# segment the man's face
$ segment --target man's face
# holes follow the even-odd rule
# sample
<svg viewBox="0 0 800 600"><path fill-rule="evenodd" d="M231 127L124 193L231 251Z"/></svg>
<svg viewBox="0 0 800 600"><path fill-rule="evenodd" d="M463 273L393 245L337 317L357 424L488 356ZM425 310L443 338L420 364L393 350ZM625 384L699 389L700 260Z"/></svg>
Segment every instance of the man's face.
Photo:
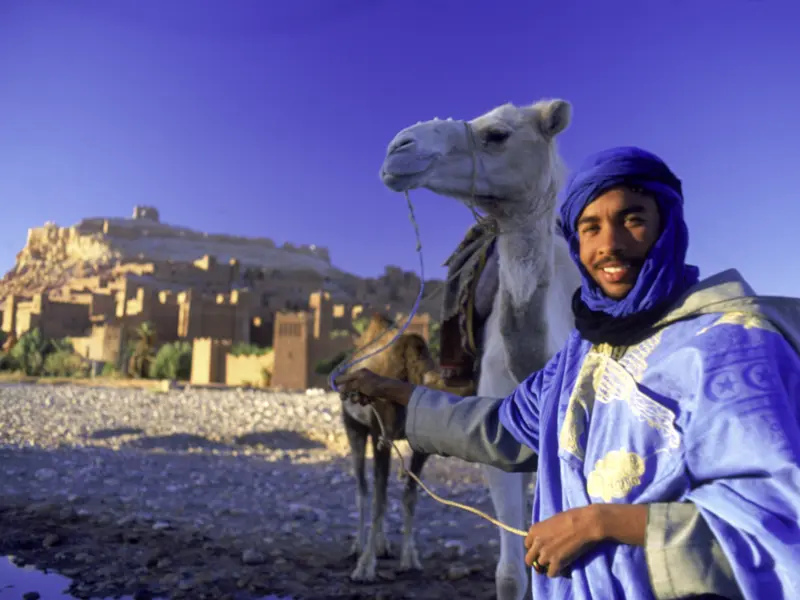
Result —
<svg viewBox="0 0 800 600"><path fill-rule="evenodd" d="M607 296L617 300L625 297L635 285L639 272L650 249L660 236L661 228L658 206L653 198L640 192L622 188L616 188L606 192L586 206L578 220L577 227L581 264Z"/></svg>

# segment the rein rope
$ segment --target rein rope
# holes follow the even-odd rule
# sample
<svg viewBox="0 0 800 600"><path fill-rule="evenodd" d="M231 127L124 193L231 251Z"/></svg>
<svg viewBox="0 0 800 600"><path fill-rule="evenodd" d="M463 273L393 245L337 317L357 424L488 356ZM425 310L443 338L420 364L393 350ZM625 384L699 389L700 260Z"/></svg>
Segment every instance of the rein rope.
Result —
<svg viewBox="0 0 800 600"><path fill-rule="evenodd" d="M340 392L335 383L335 378L354 366L386 350L404 334L418 310L424 295L425 284L424 263L420 232L413 205L408 190L404 192L409 212L409 217L414 229L416 240L416 250L419 260L420 289L410 313L402 326L388 342L379 348L348 363L346 358L333 370L329 378L329 384L334 392ZM381 448L391 448L396 453L399 460L401 474L410 477L430 496L437 502L475 514L506 531L526 538L527 532L507 525L474 507L440 497L428 488L419 477L407 469L404 456L396 444L387 433L382 418L371 402L369 406L381 431L377 446ZM473 200L469 207L476 221L485 224L488 219L478 214L474 207L477 187L478 165L474 133L468 122L464 121L472 161L471 188L471 196ZM356 349L353 354L365 349L374 344L392 329L387 329L373 340ZM435 293L427 298L433 297Z"/></svg>

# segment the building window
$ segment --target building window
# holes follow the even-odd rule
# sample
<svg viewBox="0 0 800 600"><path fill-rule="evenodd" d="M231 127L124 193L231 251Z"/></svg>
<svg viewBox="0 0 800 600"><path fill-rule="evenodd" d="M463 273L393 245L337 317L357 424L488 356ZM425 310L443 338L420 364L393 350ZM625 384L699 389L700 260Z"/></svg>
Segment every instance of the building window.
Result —
<svg viewBox="0 0 800 600"><path fill-rule="evenodd" d="M282 323L279 328L279 335L287 337L300 337L302 332L301 325L296 323Z"/></svg>

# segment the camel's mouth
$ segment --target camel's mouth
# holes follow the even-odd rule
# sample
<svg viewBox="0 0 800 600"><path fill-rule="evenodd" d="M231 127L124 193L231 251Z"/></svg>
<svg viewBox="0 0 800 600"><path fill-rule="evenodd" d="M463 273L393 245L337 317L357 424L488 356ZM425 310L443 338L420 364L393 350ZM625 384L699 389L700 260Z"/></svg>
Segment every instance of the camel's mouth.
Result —
<svg viewBox="0 0 800 600"><path fill-rule="evenodd" d="M421 171L415 172L405 172L387 171L385 166L381 169L380 176L384 185L393 191L398 192L403 192L422 187L424 186L425 177L431 169L433 165Z"/></svg>

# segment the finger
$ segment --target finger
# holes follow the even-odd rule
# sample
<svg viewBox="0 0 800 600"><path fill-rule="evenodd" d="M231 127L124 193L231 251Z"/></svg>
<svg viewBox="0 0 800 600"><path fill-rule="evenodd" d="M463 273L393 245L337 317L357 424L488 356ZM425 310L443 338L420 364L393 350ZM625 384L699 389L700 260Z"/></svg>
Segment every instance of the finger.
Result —
<svg viewBox="0 0 800 600"><path fill-rule="evenodd" d="M356 372L350 373L336 381L338 387L346 391L360 392L364 384L364 377L360 370Z"/></svg>
<svg viewBox="0 0 800 600"><path fill-rule="evenodd" d="M541 539L538 537L533 537L528 547L528 551L526 555L525 561L528 566L533 566L533 562L537 560L541 565L540 555L542 543ZM526 546L528 541L526 537Z"/></svg>
<svg viewBox="0 0 800 600"><path fill-rule="evenodd" d="M531 550L528 550L525 557L525 563L528 567L532 567L534 562L535 561L537 557L535 553Z"/></svg>
<svg viewBox="0 0 800 600"><path fill-rule="evenodd" d="M560 577L562 570L562 561L558 558L556 558L547 563L547 576L551 578Z"/></svg>
<svg viewBox="0 0 800 600"><path fill-rule="evenodd" d="M562 552L555 550L555 551L548 547L543 547L539 554L538 561L542 566L546 568L547 576L551 578L560 577L570 578L568 566L570 561L568 557Z"/></svg>
<svg viewBox="0 0 800 600"><path fill-rule="evenodd" d="M542 543L541 538L537 538L534 543L534 548L537 552L536 562L542 567L541 574L545 574L549 577L553 577L557 576L561 569L561 558L558 552L553 550L548 544Z"/></svg>
<svg viewBox="0 0 800 600"><path fill-rule="evenodd" d="M536 537L537 528L535 524L529 528L529 529L525 539L524 544L526 549L530 549L533 542Z"/></svg>

